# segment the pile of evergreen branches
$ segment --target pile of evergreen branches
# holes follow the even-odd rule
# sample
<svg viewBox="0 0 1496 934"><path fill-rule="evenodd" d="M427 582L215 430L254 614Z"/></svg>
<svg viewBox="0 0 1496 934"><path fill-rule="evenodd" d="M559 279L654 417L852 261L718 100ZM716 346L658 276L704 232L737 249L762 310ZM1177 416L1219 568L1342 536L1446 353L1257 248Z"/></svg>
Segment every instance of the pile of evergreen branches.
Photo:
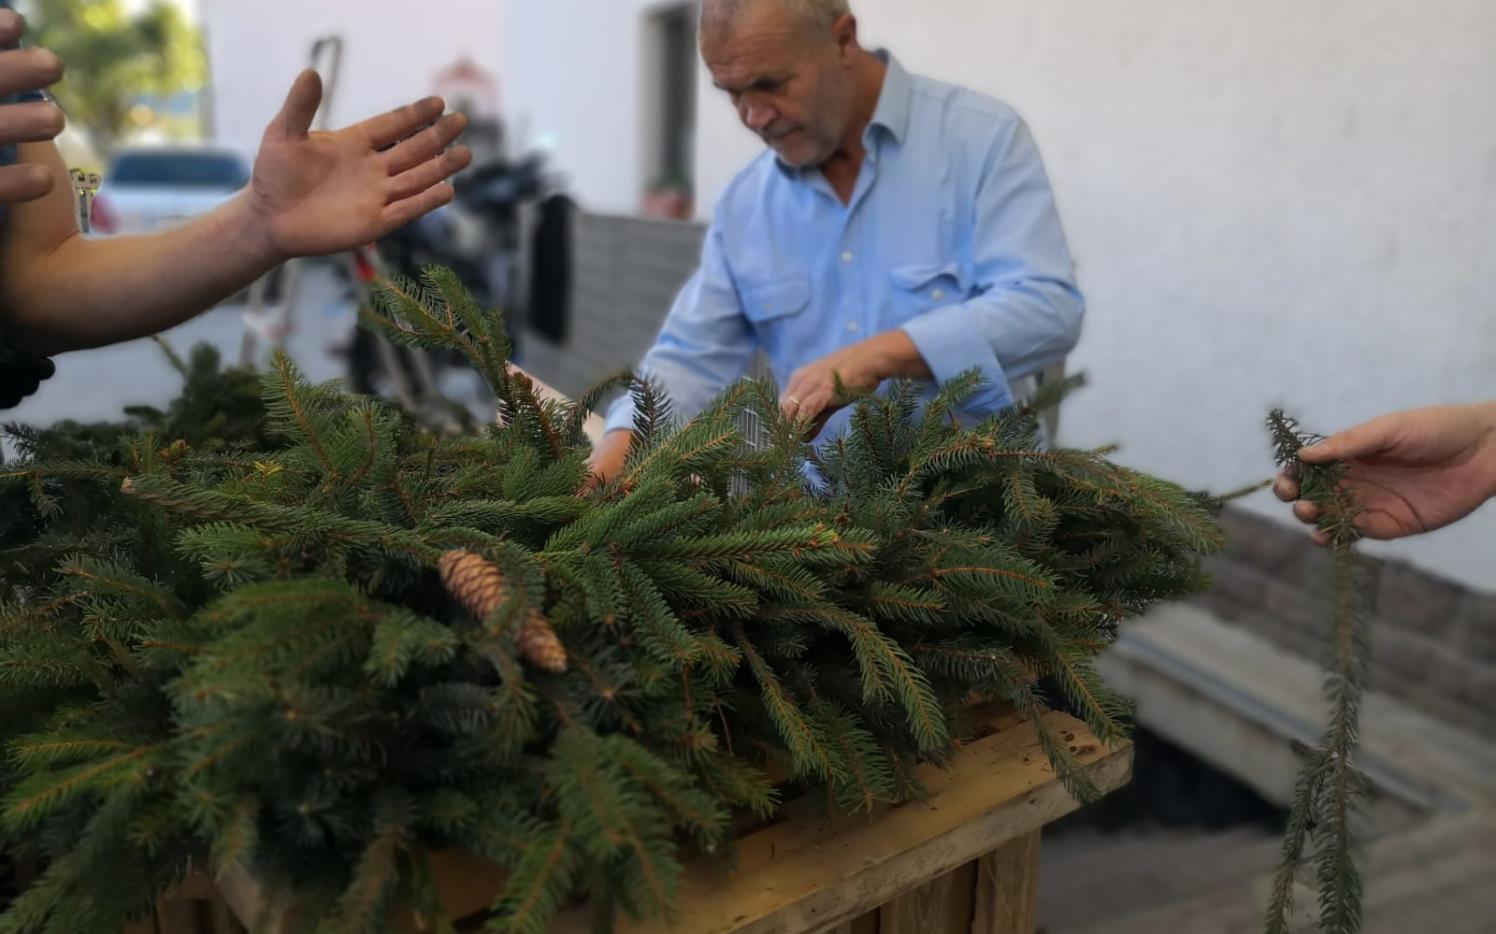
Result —
<svg viewBox="0 0 1496 934"><path fill-rule="evenodd" d="M638 444L617 480L585 494L588 406L546 401L511 367L499 319L476 308L449 272L387 289L381 324L396 341L462 352L486 378L500 403L500 422L477 436L437 437L379 402L304 382L284 358L263 378L263 411L206 439L164 414L68 453L33 435L28 458L0 470L0 483L28 496L35 522L11 535L0 599L1 836L12 853L34 847L45 870L0 916L0 933L114 931L192 867L246 867L283 898L297 897L307 929L380 930L397 901L443 930L427 854L458 846L509 867L509 882L494 905L492 930L538 931L581 891L604 913L669 914L683 852L725 847L733 809L772 814L779 796L770 774L826 788L836 805L852 812L913 795L912 766L949 757L973 697L999 699L1031 717L1056 771L1082 801L1095 794L1064 742L1043 728L1041 684L1053 685L1104 741L1124 736L1126 708L1091 667L1125 618L1203 588L1197 559L1221 546L1222 533L1199 497L1085 451L1043 451L1031 409L961 428L953 411L978 380L959 380L917 415L916 389L902 385L859 403L848 437L811 451L778 413L772 385L744 382L684 425L649 385L636 386ZM764 417L768 445L747 445L737 426L745 409ZM190 381L182 412L207 403Z"/></svg>

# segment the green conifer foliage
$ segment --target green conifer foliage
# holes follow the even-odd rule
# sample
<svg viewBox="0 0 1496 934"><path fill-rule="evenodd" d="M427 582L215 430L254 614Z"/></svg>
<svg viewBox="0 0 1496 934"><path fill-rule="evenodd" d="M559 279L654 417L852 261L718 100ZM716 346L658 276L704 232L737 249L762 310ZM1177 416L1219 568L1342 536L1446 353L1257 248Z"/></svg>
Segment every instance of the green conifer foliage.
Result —
<svg viewBox="0 0 1496 934"><path fill-rule="evenodd" d="M962 428L952 413L978 380L958 381L919 418L911 385L860 401L850 436L816 451L798 442L767 383L742 382L695 419L679 424L655 388L637 385L639 443L618 479L586 493L584 408L541 399L529 379L509 368L499 320L475 307L448 272L386 289L377 325L399 342L461 351L494 387L501 421L476 435L436 436L376 402L305 382L284 358L262 379L263 416L227 443L129 431L77 459L33 457L0 470L0 483L31 496L45 521L16 547L30 562L0 594L0 704L7 712L0 831L8 847L39 846L46 872L0 916L0 933L115 931L190 867L248 867L274 891L303 900L306 929L381 930L391 905L436 905L426 854L461 847L505 865L512 874L494 906L493 931L536 932L583 891L610 910L669 916L683 858L728 847L733 810L772 814L782 790L771 776L825 787L836 806L855 813L917 793L908 778L916 761L945 761L974 697L1006 702L1033 719L1057 772L1080 800L1096 795L1064 741L1044 730L1045 683L1104 740L1125 737L1127 707L1098 678L1092 662L1125 618L1203 587L1198 557L1221 546L1222 534L1198 497L1085 451L1042 451L1031 409ZM538 613L565 645L566 671L542 669L520 652L521 631ZM444 554L480 555L486 599L461 599L442 584ZM745 410L761 414L768 445L749 446L736 425ZM808 462L826 482L807 483Z"/></svg>
<svg viewBox="0 0 1496 934"><path fill-rule="evenodd" d="M1330 536L1332 571L1325 691L1330 710L1320 746L1306 750L1291 802L1281 864L1272 889L1266 929L1269 934L1287 934L1292 925L1295 878L1307 855L1311 855L1318 892L1320 927L1329 934L1357 934L1362 924L1362 886L1353 845L1354 825L1367 792L1366 781L1353 763L1359 742L1360 709L1369 662L1369 613L1364 600L1368 591L1365 565L1354 546L1360 537L1354 523L1360 510L1344 484L1345 464L1311 465L1299 461L1300 448L1323 439L1305 432L1281 411L1274 411L1268 421L1279 465L1297 473L1303 497L1322 508L1319 527Z"/></svg>

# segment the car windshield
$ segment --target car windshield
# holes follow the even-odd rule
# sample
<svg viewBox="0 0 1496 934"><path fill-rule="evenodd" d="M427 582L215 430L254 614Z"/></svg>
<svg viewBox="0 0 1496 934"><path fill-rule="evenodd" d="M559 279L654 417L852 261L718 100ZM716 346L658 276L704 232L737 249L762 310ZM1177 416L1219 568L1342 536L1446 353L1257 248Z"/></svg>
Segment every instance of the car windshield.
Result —
<svg viewBox="0 0 1496 934"><path fill-rule="evenodd" d="M121 184L226 188L237 189L248 182L247 172L241 160L232 154L223 153L173 152L141 152L124 154L118 157L105 181Z"/></svg>

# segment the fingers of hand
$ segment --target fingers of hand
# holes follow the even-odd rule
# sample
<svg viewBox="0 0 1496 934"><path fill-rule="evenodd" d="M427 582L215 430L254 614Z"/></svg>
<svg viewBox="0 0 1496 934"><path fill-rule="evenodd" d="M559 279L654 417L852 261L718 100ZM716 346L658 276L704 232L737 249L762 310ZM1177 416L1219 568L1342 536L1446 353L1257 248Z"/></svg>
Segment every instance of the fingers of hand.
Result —
<svg viewBox="0 0 1496 934"><path fill-rule="evenodd" d="M17 12L4 8L0 13L0 45L13 46L18 43L24 34L26 24L24 18Z"/></svg>
<svg viewBox="0 0 1496 934"><path fill-rule="evenodd" d="M392 148L387 155L390 174L397 175L423 163L444 150L462 133L468 122L465 114L455 113L443 117L432 125Z"/></svg>
<svg viewBox="0 0 1496 934"><path fill-rule="evenodd" d="M51 173L41 166L32 164L23 164L0 168L0 203L9 204L17 204L36 200L48 194L54 186L55 181Z"/></svg>
<svg viewBox="0 0 1496 934"><path fill-rule="evenodd" d="M298 139L307 136L322 102L323 91L321 77L314 69L306 69L300 73L289 90L280 112L267 130L266 138Z"/></svg>
<svg viewBox="0 0 1496 934"><path fill-rule="evenodd" d="M449 183L438 183L411 197L389 204L385 209L383 217L384 230L377 235L381 237L450 202L455 195L455 191Z"/></svg>
<svg viewBox="0 0 1496 934"><path fill-rule="evenodd" d="M390 147L436 121L445 110L445 103L440 97L429 97L370 119L361 125L376 149Z"/></svg>
<svg viewBox="0 0 1496 934"><path fill-rule="evenodd" d="M0 52L0 94L12 94L24 91L38 90L53 85L62 78L64 71L63 61L49 50L33 48Z"/></svg>
<svg viewBox="0 0 1496 934"><path fill-rule="evenodd" d="M56 138L63 130L65 122L62 112L50 103L38 101L0 106L0 144L47 141Z"/></svg>
<svg viewBox="0 0 1496 934"><path fill-rule="evenodd" d="M1293 505L1293 514L1302 522L1309 524L1317 523L1322 512L1318 506L1306 500L1300 500Z"/></svg>
<svg viewBox="0 0 1496 934"><path fill-rule="evenodd" d="M807 391L805 398L801 399L792 416L797 425L803 426L803 435L807 440L818 435L833 412L833 391L827 388L815 388Z"/></svg>
<svg viewBox="0 0 1496 934"><path fill-rule="evenodd" d="M457 146L392 178L389 200L398 201L411 197L422 192L465 168L472 160L472 151L464 146Z"/></svg>
<svg viewBox="0 0 1496 934"><path fill-rule="evenodd" d="M1283 502L1294 502L1299 498L1300 487L1297 481L1287 471L1278 475L1273 484L1273 492Z"/></svg>
<svg viewBox="0 0 1496 934"><path fill-rule="evenodd" d="M793 374L786 389L780 394L780 408L784 417L792 420L797 418L813 388L813 379L804 369Z"/></svg>
<svg viewBox="0 0 1496 934"><path fill-rule="evenodd" d="M794 419L797 415L803 401L797 396L791 393L787 393L781 396L780 403L781 412L786 419Z"/></svg>
<svg viewBox="0 0 1496 934"><path fill-rule="evenodd" d="M1302 449L1298 454L1305 463L1322 464L1337 460L1363 459L1395 448L1406 433L1411 421L1405 412L1380 417L1338 433L1319 443Z"/></svg>

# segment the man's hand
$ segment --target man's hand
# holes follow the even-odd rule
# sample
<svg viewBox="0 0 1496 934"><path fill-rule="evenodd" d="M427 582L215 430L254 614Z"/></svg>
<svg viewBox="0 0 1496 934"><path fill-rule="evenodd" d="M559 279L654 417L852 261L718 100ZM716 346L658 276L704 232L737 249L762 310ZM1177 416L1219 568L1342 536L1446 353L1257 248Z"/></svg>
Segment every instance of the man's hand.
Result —
<svg viewBox="0 0 1496 934"><path fill-rule="evenodd" d="M633 443L633 432L625 429L617 429L607 433L594 450L589 462L591 476L581 492L587 493L616 478L622 471L627 462Z"/></svg>
<svg viewBox="0 0 1496 934"><path fill-rule="evenodd" d="M1301 450L1300 458L1309 465L1341 460L1347 463L1346 487L1363 511L1357 521L1358 530L1371 539L1394 539L1436 530L1467 516L1496 493L1496 403L1480 405L1436 407L1384 416L1338 434L1317 445ZM1275 481L1274 492L1285 502L1299 500L1299 483L1286 471ZM1308 525L1317 522L1321 511L1309 501L1296 501L1292 512ZM1328 544L1328 536L1316 529L1314 539L1321 544Z"/></svg>
<svg viewBox="0 0 1496 934"><path fill-rule="evenodd" d="M429 98L335 132L309 132L322 98L322 85L316 71L307 70L297 78L279 115L267 128L254 167L249 199L250 216L263 246L274 259L334 253L373 241L450 201L455 191L445 180L471 162L471 151L464 147L448 148L467 124L461 113L441 117L445 104L438 98Z"/></svg>
<svg viewBox="0 0 1496 934"><path fill-rule="evenodd" d="M912 340L901 330L892 330L839 350L797 370L780 396L783 415L806 425L805 437L812 438L819 434L831 416L847 403L837 397L837 381L848 391L874 390L885 380L893 378L931 379L932 375Z"/></svg>
<svg viewBox="0 0 1496 934"><path fill-rule="evenodd" d="M15 49L25 30L25 21L20 15L10 10L0 10L0 48L10 49L0 52L0 95L39 90L55 84L63 76L63 63L54 53L41 49ZM53 140L63 130L64 122L61 112L49 102L35 101L0 106L0 147L26 142L41 142ZM59 183L52 173L37 165L10 165L0 167L0 204L19 204L43 198Z"/></svg>

